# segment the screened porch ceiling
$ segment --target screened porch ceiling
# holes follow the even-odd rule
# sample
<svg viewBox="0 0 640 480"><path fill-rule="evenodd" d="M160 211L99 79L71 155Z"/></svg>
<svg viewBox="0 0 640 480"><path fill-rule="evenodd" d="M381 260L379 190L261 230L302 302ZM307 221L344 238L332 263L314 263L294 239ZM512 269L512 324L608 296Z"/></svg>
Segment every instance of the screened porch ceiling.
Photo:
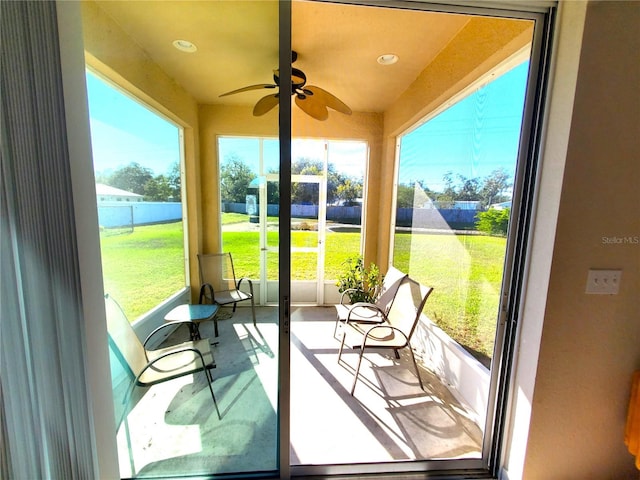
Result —
<svg viewBox="0 0 640 480"><path fill-rule="evenodd" d="M306 72L309 84L317 85L332 93L349 105L354 112L385 112L422 76L445 76L456 69L453 62L474 62L473 50L444 62L435 60L446 47L454 42L477 41L478 32L495 45L495 38L505 34L504 47L512 52L526 45L526 40L515 46L513 32L496 24L496 20L453 14L411 11L394 8L377 8L309 1L293 1L292 6L292 47L299 54L294 66ZM268 1L224 1L164 1L160 2L98 1L97 6L109 16L143 49L154 63L201 104L220 105L252 105L263 96L274 91L259 90L223 97L219 94L249 85L273 82L272 73L278 64L278 2ZM470 65L465 83L471 84L485 73L495 61L485 65ZM198 46L195 53L183 53L173 46L174 40L187 40ZM376 61L383 54L396 54L399 58L396 64L383 66ZM511 25L521 21L500 20Z"/></svg>

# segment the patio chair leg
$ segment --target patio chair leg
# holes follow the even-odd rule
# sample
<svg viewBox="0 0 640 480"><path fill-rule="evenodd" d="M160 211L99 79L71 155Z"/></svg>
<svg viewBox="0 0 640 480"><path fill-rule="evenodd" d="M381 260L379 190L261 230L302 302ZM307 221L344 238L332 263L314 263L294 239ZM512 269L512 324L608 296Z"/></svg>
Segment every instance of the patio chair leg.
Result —
<svg viewBox="0 0 640 480"><path fill-rule="evenodd" d="M421 390L425 391L424 390L424 387L420 374L418 367L413 350L412 351L411 345L407 345L410 352L418 379Z"/></svg>
<svg viewBox="0 0 640 480"><path fill-rule="evenodd" d="M221 420L221 416L215 396L213 390L212 385L213 379L209 370L205 368L205 374L207 379L207 383L213 400L217 415L218 415L218 419Z"/></svg>
<svg viewBox="0 0 640 480"><path fill-rule="evenodd" d="M255 305L254 299L252 295L251 299L252 309L253 323L255 328L256 327L257 328L256 322Z"/></svg>
<svg viewBox="0 0 640 480"><path fill-rule="evenodd" d="M340 363L342 351L343 351L344 344L346 336L346 332L343 332L341 343L339 351L338 359L338 363Z"/></svg>
<svg viewBox="0 0 640 480"><path fill-rule="evenodd" d="M359 369L360 369L363 356L365 350L364 345L363 345L360 352L359 358L354 377L354 381L352 387L351 392L350 392L353 397L354 393L359 373Z"/></svg>

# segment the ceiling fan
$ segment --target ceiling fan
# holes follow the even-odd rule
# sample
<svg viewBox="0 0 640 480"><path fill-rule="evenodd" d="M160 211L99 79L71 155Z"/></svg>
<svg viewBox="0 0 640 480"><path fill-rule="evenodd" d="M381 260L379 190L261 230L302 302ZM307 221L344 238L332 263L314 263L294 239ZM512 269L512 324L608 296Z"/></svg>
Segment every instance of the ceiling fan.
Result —
<svg viewBox="0 0 640 480"><path fill-rule="evenodd" d="M327 120L329 113L327 108L349 115L353 112L345 103L329 92L317 86L310 85L306 85L307 77L300 69L292 68L291 83L292 93L295 97L295 102L305 113L318 120ZM253 108L253 116L260 116L265 114L277 105L279 100L279 92L262 97ZM262 89L275 89L279 87L279 69L273 71L274 84L260 84L252 85L237 89L220 95L221 97L248 91ZM292 55L292 63L296 61L297 57L297 53L293 50Z"/></svg>

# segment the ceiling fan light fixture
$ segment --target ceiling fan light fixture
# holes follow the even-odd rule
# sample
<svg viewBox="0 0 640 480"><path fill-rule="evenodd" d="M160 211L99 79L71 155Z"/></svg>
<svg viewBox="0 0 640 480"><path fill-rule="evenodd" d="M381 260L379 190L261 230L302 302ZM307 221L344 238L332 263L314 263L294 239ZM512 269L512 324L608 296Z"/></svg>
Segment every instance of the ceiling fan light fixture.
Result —
<svg viewBox="0 0 640 480"><path fill-rule="evenodd" d="M398 55L392 54L384 54L382 55L381 55L377 58L377 62L382 65L391 65L396 63L399 59Z"/></svg>
<svg viewBox="0 0 640 480"><path fill-rule="evenodd" d="M197 49L196 45L191 42L187 40L178 39L178 40L173 41L173 46L177 49L183 52L190 53L196 52L198 50Z"/></svg>

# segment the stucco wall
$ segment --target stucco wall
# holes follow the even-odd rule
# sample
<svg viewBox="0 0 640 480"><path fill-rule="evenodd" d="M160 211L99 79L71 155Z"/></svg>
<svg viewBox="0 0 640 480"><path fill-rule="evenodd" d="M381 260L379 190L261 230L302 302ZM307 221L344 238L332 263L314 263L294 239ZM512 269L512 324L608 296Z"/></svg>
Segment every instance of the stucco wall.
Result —
<svg viewBox="0 0 640 480"><path fill-rule="evenodd" d="M640 2L593 2L588 5L557 229L550 281L533 399L531 423L523 477L529 479L639 478L622 441L632 371L640 367L640 244L608 244L604 237L640 235L640 216L637 211L640 200L640 97L638 90L640 75L638 26L640 22ZM588 268L619 268L623 270L620 292L617 296L584 294Z"/></svg>

